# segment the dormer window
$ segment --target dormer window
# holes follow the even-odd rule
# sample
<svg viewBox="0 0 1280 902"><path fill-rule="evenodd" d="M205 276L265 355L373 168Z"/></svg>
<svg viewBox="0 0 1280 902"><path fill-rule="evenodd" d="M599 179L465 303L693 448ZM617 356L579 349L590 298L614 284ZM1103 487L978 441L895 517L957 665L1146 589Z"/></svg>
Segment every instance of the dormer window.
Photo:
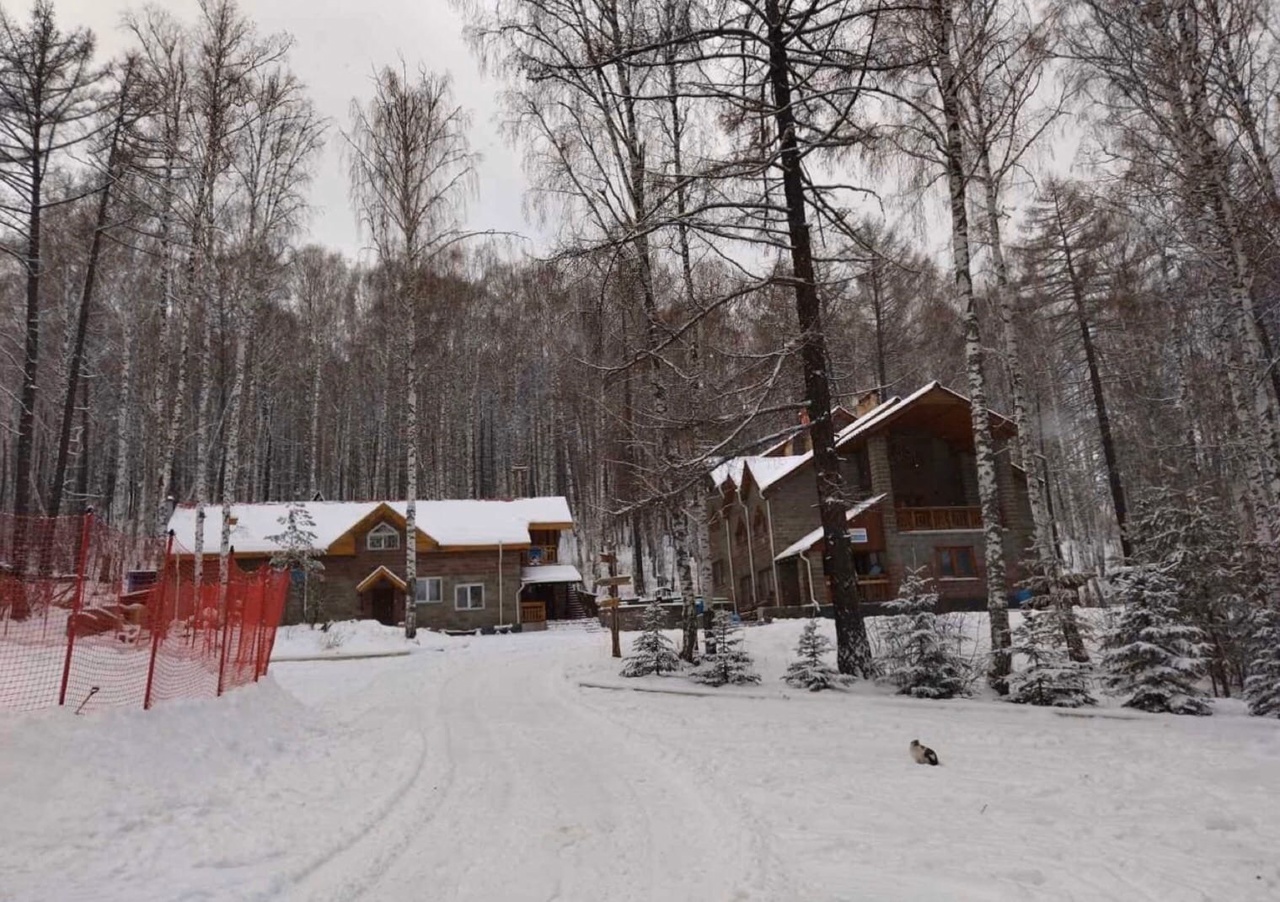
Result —
<svg viewBox="0 0 1280 902"><path fill-rule="evenodd" d="M399 531L389 524L384 522L371 529L366 537L366 548L371 551L386 551L400 549L401 537Z"/></svg>

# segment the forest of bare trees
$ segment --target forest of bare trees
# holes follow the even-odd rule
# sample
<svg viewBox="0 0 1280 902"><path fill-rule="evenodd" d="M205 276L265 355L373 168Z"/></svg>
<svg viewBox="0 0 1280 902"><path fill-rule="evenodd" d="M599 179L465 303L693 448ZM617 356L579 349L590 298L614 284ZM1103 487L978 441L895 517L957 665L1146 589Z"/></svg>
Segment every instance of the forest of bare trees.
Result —
<svg viewBox="0 0 1280 902"><path fill-rule="evenodd" d="M1277 16L1266 0L917 0L502 0L464 4L473 51L500 84L503 125L525 160L532 209L552 239L535 253L513 236L466 231L465 201L483 193L448 76L405 59L370 61L375 76L353 86L349 118L325 122L290 67L290 36L264 33L233 0L204 0L191 20L142 5L127 19L128 53L111 60L48 0L0 13L0 510L53 515L92 507L135 532L159 530L171 498L200 505L303 498L502 497L521 492L567 495L575 513L583 565L608 546L627 554L638 591L668 584L690 594L707 585L703 477L718 459L756 449L808 419L843 673L869 672L830 411L871 391L902 395L935 378L973 397L997 683L1008 671L1009 641L988 405L1013 417L1022 431L1016 451L1030 474L1039 563L1046 571L1097 574L1159 546L1171 510L1212 515L1197 541L1223 547L1252 587L1273 584L1280 530L1280 194L1276 173ZM308 180L324 143L340 142L351 181L352 213L377 254L359 262L308 241Z"/></svg>

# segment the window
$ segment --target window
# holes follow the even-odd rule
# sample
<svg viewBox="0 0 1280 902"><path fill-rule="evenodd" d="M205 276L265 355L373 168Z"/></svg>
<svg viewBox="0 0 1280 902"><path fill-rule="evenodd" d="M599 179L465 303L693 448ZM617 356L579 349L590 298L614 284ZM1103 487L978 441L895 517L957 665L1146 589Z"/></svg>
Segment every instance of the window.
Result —
<svg viewBox="0 0 1280 902"><path fill-rule="evenodd" d="M433 604L442 602L442 579L438 577L425 577L416 579L415 604Z"/></svg>
<svg viewBox="0 0 1280 902"><path fill-rule="evenodd" d="M753 518L752 531L754 537L761 538L766 537L768 530L765 512L763 508L757 508Z"/></svg>
<svg viewBox="0 0 1280 902"><path fill-rule="evenodd" d="M884 578L886 569L885 563L881 552L854 552L855 571L859 577Z"/></svg>
<svg viewBox="0 0 1280 902"><path fill-rule="evenodd" d="M371 551L379 551L394 550L400 548L400 533L388 523L382 522L375 527L366 535L366 548Z"/></svg>
<svg viewBox="0 0 1280 902"><path fill-rule="evenodd" d="M479 610L484 609L484 584L460 584L455 587L455 610Z"/></svg>
<svg viewBox="0 0 1280 902"><path fill-rule="evenodd" d="M734 541L736 545L745 546L748 542L747 530L745 520L738 523L734 533Z"/></svg>
<svg viewBox="0 0 1280 902"><path fill-rule="evenodd" d="M948 547L937 549L938 561L938 574L940 578L973 579L977 577L977 572L972 547Z"/></svg>
<svg viewBox="0 0 1280 902"><path fill-rule="evenodd" d="M714 589L724 585L724 562L716 559L712 564L712 581Z"/></svg>

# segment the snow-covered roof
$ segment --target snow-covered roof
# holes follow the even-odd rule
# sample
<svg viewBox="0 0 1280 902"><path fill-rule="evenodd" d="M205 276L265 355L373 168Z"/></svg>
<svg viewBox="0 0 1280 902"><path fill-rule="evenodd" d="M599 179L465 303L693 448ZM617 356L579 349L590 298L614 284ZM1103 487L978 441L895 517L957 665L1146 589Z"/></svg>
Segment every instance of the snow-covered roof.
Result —
<svg viewBox="0 0 1280 902"><path fill-rule="evenodd" d="M746 460L746 468L750 470L752 476L759 488L763 492L779 480L793 471L799 464L808 459L805 455L794 455L790 456L762 457L752 457Z"/></svg>
<svg viewBox="0 0 1280 902"><path fill-rule="evenodd" d="M526 566L521 569L521 584L575 583L583 581L581 575L577 568L570 565L560 564L549 564L551 565Z"/></svg>
<svg viewBox="0 0 1280 902"><path fill-rule="evenodd" d="M823 538L823 528L819 527L806 535L776 556L775 561L780 561L786 558L807 552ZM886 494L880 494L858 503L846 512L846 522L851 522L859 516L878 504L886 498Z"/></svg>
<svg viewBox="0 0 1280 902"><path fill-rule="evenodd" d="M717 489L722 489L726 483L731 482L736 486L740 484L744 466L748 457L736 457L723 461L712 469L711 476Z"/></svg>
<svg viewBox="0 0 1280 902"><path fill-rule="evenodd" d="M415 507L416 528L444 548L529 544L531 528L548 527L569 528L574 521L563 496L508 500L417 500ZM280 521L287 516L289 503L232 504L231 546L240 554L271 554L279 547L267 537L283 534L285 528ZM384 504L403 519L407 505L405 501L373 502L302 502L313 521L314 547L323 551ZM169 522L177 547L188 553L195 548L196 510L190 506L176 508ZM221 541L222 507L208 505L203 534L205 553L217 550Z"/></svg>

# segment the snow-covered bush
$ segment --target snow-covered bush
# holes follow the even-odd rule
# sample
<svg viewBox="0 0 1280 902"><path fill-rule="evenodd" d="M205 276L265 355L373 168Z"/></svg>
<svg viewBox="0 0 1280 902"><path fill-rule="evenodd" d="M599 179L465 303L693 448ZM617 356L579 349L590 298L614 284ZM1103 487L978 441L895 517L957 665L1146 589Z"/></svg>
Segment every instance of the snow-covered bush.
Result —
<svg viewBox="0 0 1280 902"><path fill-rule="evenodd" d="M758 683L761 677L754 671L752 659L742 647L741 627L732 620L730 613L719 608L715 613L708 646L714 645L714 650L708 650L700 663L690 674L690 678L698 682L714 686L729 684Z"/></svg>
<svg viewBox="0 0 1280 902"><path fill-rule="evenodd" d="M818 632L818 622L816 618L810 618L804 627L796 651L797 658L790 663L783 679L791 686L816 691L828 689L843 682L844 679L835 668L826 663L824 657L832 648L830 639Z"/></svg>
<svg viewBox="0 0 1280 902"><path fill-rule="evenodd" d="M1232 688L1242 687L1252 648L1249 635L1254 613L1265 595L1266 578L1259 565L1274 555L1261 548L1254 554L1245 554L1249 546L1240 541L1235 515L1220 498L1199 488L1181 489L1166 486L1147 489L1138 496L1128 528L1134 542L1134 563L1158 565L1177 585L1177 606L1180 622L1199 628L1206 644L1204 666L1214 694L1229 695Z"/></svg>
<svg viewBox="0 0 1280 902"><path fill-rule="evenodd" d="M625 677L636 677L674 672L680 668L680 660L670 639L662 633L663 609L659 603L653 602L644 609L641 635L633 642L631 655L624 659L621 675Z"/></svg>
<svg viewBox="0 0 1280 902"><path fill-rule="evenodd" d="M1145 711L1206 715L1212 712L1197 683L1204 673L1206 648L1203 631L1180 620L1178 605L1179 584L1166 572L1155 564L1140 564L1119 569L1112 578L1113 600L1125 606L1103 639L1105 683L1110 692L1124 697L1123 705Z"/></svg>
<svg viewBox="0 0 1280 902"><path fill-rule="evenodd" d="M884 620L880 633L885 670L889 679L898 687L900 693L920 698L944 699L966 694L965 666L956 649L944 636L934 610L938 597L922 574L922 569L907 572L896 599L884 605L894 614Z"/></svg>
<svg viewBox="0 0 1280 902"><path fill-rule="evenodd" d="M1056 608L1039 611L1026 610L1022 622L1014 632L1012 652L1026 659L1026 667L1011 676L1008 700L1015 703L1057 707L1076 708L1097 703L1089 691L1089 676L1087 667L1069 659L1060 610Z"/></svg>
<svg viewBox="0 0 1280 902"><path fill-rule="evenodd" d="M1280 717L1280 609L1273 606L1264 608L1255 615L1252 633L1253 656L1249 664L1249 671L1244 684L1244 691L1248 704L1249 713L1256 716L1267 716Z"/></svg>

